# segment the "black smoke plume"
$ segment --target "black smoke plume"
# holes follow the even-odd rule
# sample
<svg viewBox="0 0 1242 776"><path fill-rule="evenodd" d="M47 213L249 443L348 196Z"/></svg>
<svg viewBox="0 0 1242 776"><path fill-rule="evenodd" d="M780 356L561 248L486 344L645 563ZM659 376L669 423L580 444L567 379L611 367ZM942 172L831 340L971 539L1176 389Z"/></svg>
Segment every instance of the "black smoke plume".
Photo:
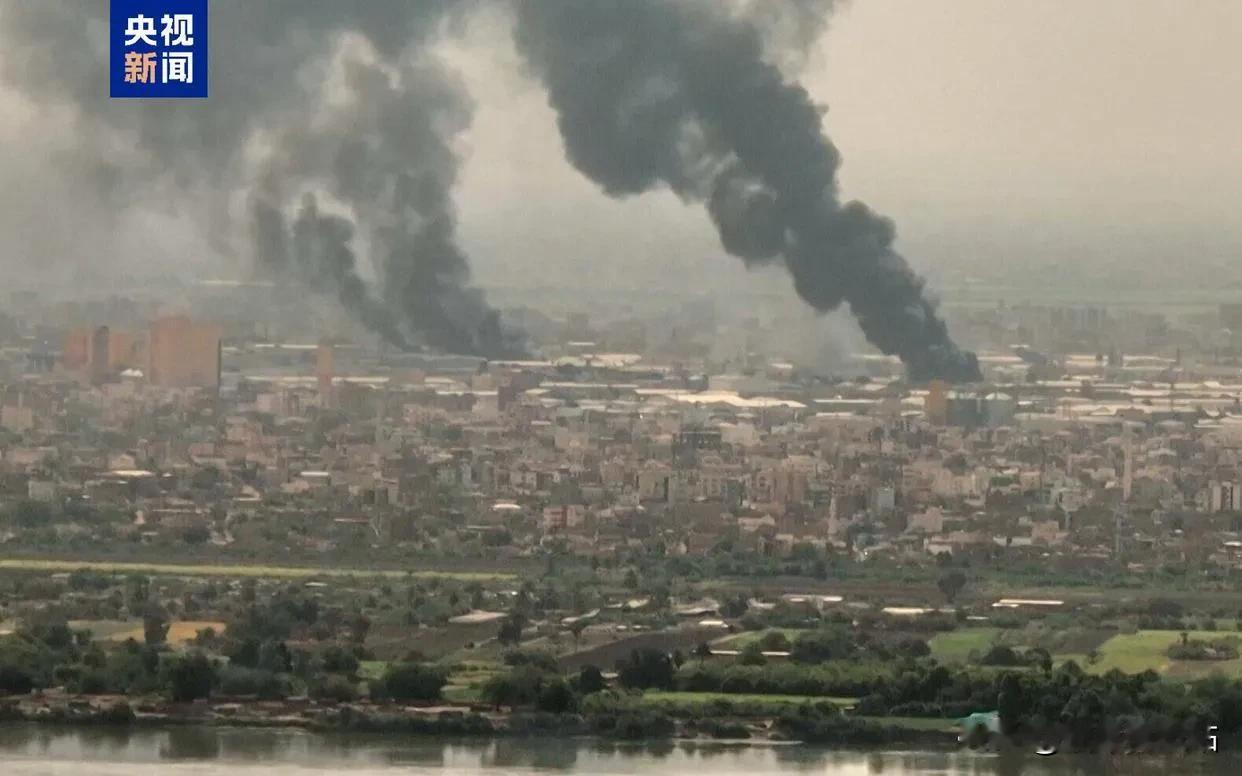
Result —
<svg viewBox="0 0 1242 776"><path fill-rule="evenodd" d="M211 97L206 100L113 101L106 94L108 4L89 0L5 3L0 10L0 73L32 103L71 122L78 148L60 161L62 172L86 189L74 208L104 211L121 208L190 211L209 236L249 231L257 267L334 297L363 323L397 346L416 343L457 352L505 356L522 350L518 336L501 329L498 315L470 283L469 263L457 245L451 193L459 163L451 139L469 125L471 106L456 81L435 64L426 47L472 0L372 0L356 4L330 0L237 0L211 4ZM353 259L365 245L376 279L371 289ZM229 206L239 198L247 203L249 229L239 228ZM320 194L342 206L342 214L327 215L315 198ZM333 66L345 69L345 77L332 81ZM220 252L238 249L220 238Z"/></svg>
<svg viewBox="0 0 1242 776"><path fill-rule="evenodd" d="M98 208L189 208L212 236L230 233L230 202L244 199L258 265L332 295L393 344L417 343L461 352L506 356L521 349L470 281L468 261L456 243L452 192L459 163L451 142L470 122L471 102L426 51L447 24L482 0L367 0L235 0L212 3L212 96L206 101L112 101L106 95L107 5L93 0L15 0L0 7L0 71L29 101L70 122L79 146L60 162L70 176L95 194ZM903 360L912 378L978 379L977 361L954 344L919 278L893 249L894 226L859 202L842 202L835 182L840 156L822 132L821 112L780 66L816 37L832 7L828 0L520 0L514 4L517 43L533 71L547 86L570 162L614 197L667 186L685 199L705 203L726 250L750 264L783 261L801 298L823 312L847 302L871 343ZM354 256L366 256L377 280L369 283Z"/></svg>
<svg viewBox="0 0 1242 776"><path fill-rule="evenodd" d="M734 12L729 4L696 0L538 0L516 4L516 41L531 68L545 82L570 162L612 196L627 196L667 185L684 199L705 202L726 250L750 264L783 260L801 297L818 310L829 311L847 302L868 339L883 352L901 357L912 379L978 380L980 375L976 357L956 347L924 288L924 282L893 249L894 226L861 203L840 201L836 178L841 157L822 131L821 113L804 89L766 58L760 15ZM831 3L795 3L797 14L829 13Z"/></svg>
<svg viewBox="0 0 1242 776"><path fill-rule="evenodd" d="M291 229L287 226L283 211L269 202L257 199L253 204L255 236L259 256L274 277L296 277L308 287L325 294L335 294L343 307L355 314L364 325L397 346L405 346L405 340L390 310L373 297L357 270L355 255L351 247L355 226L348 218L321 213L314 194L305 194Z"/></svg>

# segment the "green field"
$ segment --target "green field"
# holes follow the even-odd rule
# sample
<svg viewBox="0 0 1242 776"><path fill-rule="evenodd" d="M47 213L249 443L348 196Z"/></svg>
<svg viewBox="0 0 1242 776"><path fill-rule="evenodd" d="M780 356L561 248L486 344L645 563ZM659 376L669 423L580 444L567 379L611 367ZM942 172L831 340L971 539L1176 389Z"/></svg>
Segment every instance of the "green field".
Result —
<svg viewBox="0 0 1242 776"><path fill-rule="evenodd" d="M504 667L498 664L483 662L467 662L453 665L446 684L441 692L444 700L451 703L466 704L480 702L482 684L490 678L505 671ZM358 675L362 680L375 681L381 678L391 663L381 660L366 660L359 663Z"/></svg>
<svg viewBox="0 0 1242 776"><path fill-rule="evenodd" d="M1176 679L1196 679L1218 674L1235 678L1242 678L1242 659L1206 661L1182 661L1170 659L1166 653L1168 647L1180 640L1180 631L1165 631L1146 630L1131 634L1120 634L1108 639L1098 650L1100 657L1094 665L1086 663L1085 658L1078 663L1091 673L1104 673L1113 669L1118 669L1126 673L1139 673L1150 669ZM1188 631L1189 638L1211 641L1238 634L1227 631Z"/></svg>
<svg viewBox="0 0 1242 776"><path fill-rule="evenodd" d="M972 652L983 653L998 640L1003 630L995 627L969 627L936 634L928 643L932 654L938 661L946 663L957 663L966 662Z"/></svg>
<svg viewBox="0 0 1242 776"><path fill-rule="evenodd" d="M444 699L449 702L467 704L480 702L482 685L489 679L505 672L506 668L498 663L482 661L468 661L454 665L447 683L442 692Z"/></svg>
<svg viewBox="0 0 1242 776"><path fill-rule="evenodd" d="M716 701L725 701L737 704L751 704L777 706L800 705L806 703L830 702L838 706L848 707L856 704L857 698L826 696L813 696L750 694L711 692L688 692L649 690L642 695L644 702L678 706L707 704Z"/></svg>
<svg viewBox="0 0 1242 776"><path fill-rule="evenodd" d="M33 571L56 573L82 570L116 574L142 574L172 576L204 576L309 579L319 577L333 577L440 578L464 581L490 581L515 579L515 575L506 573L384 570L270 566L260 565L234 565L178 564L27 559L0 559L0 570Z"/></svg>
<svg viewBox="0 0 1242 776"><path fill-rule="evenodd" d="M784 628L769 628L764 630L750 631L727 635L712 642L712 646L723 649L740 650L744 648L749 644L760 640L769 633L776 632L783 633L791 643L801 634L808 631L802 629Z"/></svg>
<svg viewBox="0 0 1242 776"><path fill-rule="evenodd" d="M953 719L939 718L909 717L890 717L860 716L857 719L881 725L923 731L953 731L957 726L957 720Z"/></svg>

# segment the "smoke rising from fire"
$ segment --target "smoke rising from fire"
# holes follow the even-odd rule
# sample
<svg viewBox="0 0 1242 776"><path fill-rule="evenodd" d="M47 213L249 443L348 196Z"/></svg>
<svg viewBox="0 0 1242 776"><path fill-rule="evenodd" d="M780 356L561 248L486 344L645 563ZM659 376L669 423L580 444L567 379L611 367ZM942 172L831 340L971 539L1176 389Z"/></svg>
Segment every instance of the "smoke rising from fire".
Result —
<svg viewBox="0 0 1242 776"><path fill-rule="evenodd" d="M205 101L111 101L106 95L107 10L105 4L70 0L55 3L15 2L0 8L0 60L4 77L34 103L66 113L80 145L60 163L96 202L132 209L181 207L210 235L246 233L259 271L330 295L391 343L497 356L521 353L522 345L471 283L469 261L457 242L453 193L461 162L454 140L469 127L473 105L456 78L432 55L431 44L483 0L376 0L352 5L333 0L276 0L213 3L212 97ZM841 157L823 133L821 110L786 72L822 30L833 7L829 0L793 0L780 4L751 0L522 0L512 4L515 40L532 74L546 87L569 162L610 196L623 198L665 186L685 200L704 204L725 250L748 264L783 263L799 296L820 312L848 305L867 338L883 352L900 356L912 378L977 379L977 360L956 346L918 276L894 249L894 225L859 202L843 201L836 182Z"/></svg>
<svg viewBox="0 0 1242 776"><path fill-rule="evenodd" d="M821 113L806 91L765 58L763 33L753 14L721 12L719 4L657 0L542 0L517 4L517 43L535 73L545 82L570 162L611 196L633 195L666 185L685 200L705 202L726 250L749 264L784 261L800 297L822 312L847 303L868 339L883 352L900 356L915 381L938 377L961 381L979 379L975 355L958 349L924 290L924 282L893 249L894 225L859 202L841 202L836 180L841 155L823 134ZM830 12L831 4L798 3L799 13Z"/></svg>
<svg viewBox="0 0 1242 776"><path fill-rule="evenodd" d="M334 298L365 325L398 347L419 344L460 353L511 355L523 352L520 335L506 331L480 291L471 285L468 261L456 242L452 189L460 162L451 141L470 124L471 103L454 78L437 65L427 46L473 4L465 0L431 3L383 0L351 5L333 0L274 0L212 3L212 96L206 101L112 101L99 74L107 72L107 3L72 1L52 3L9 3L0 12L0 48L5 78L34 104L67 114L79 143L73 154L60 160L62 174L82 183L80 210L117 210L180 207L221 249L252 252L257 270L280 280L293 280ZM232 245L218 236L226 230L253 236L247 247ZM364 281L361 246L376 280ZM342 207L329 212L320 205L324 196ZM246 203L243 216L231 211L239 199Z"/></svg>

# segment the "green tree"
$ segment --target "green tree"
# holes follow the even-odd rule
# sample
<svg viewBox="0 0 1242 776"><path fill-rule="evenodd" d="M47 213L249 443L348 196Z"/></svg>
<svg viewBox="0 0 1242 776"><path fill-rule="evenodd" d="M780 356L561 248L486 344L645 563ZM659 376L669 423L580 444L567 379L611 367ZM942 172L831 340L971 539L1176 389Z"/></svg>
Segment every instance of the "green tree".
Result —
<svg viewBox="0 0 1242 776"><path fill-rule="evenodd" d="M1051 655L1047 650L1041 647L1034 647L1026 652L1027 661L1032 665L1047 673L1052 670L1053 663Z"/></svg>
<svg viewBox="0 0 1242 776"><path fill-rule="evenodd" d="M945 597L947 602L952 604L966 585L967 579L964 573L960 570L956 569L952 569L943 574L938 581L937 586L940 591Z"/></svg>
<svg viewBox="0 0 1242 776"><path fill-rule="evenodd" d="M764 651L790 651L792 646L790 641L783 631L773 630L766 633L760 638L758 642Z"/></svg>
<svg viewBox="0 0 1242 776"><path fill-rule="evenodd" d="M749 666L762 666L767 664L767 660L763 653L763 646L757 641L751 641L744 646L738 657L738 664Z"/></svg>
<svg viewBox="0 0 1242 776"><path fill-rule="evenodd" d="M502 622L497 634L497 640L503 645L515 645L520 643L523 629L522 620L521 616L515 614L508 617Z"/></svg>
<svg viewBox="0 0 1242 776"><path fill-rule="evenodd" d="M740 617L746 613L749 608L749 602L747 597L743 594L737 594L726 599L720 607L719 611L722 616L731 619L735 619Z"/></svg>
<svg viewBox="0 0 1242 776"><path fill-rule="evenodd" d="M145 643L150 646L156 646L164 643L169 629L169 621L163 609L157 605L151 605L145 608L143 616L143 630Z"/></svg>
<svg viewBox="0 0 1242 776"><path fill-rule="evenodd" d="M481 696L484 701L491 704L498 709L503 706L513 707L535 704L543 685L544 673L530 665L518 666L507 673L493 676L486 681L481 689Z"/></svg>
<svg viewBox="0 0 1242 776"><path fill-rule="evenodd" d="M607 684L599 668L593 665L588 665L581 668L575 682L577 691L583 695L588 695L592 693L603 691L607 688Z"/></svg>
<svg viewBox="0 0 1242 776"><path fill-rule="evenodd" d="M577 705L577 699L569 683L559 676L551 676L546 678L539 690L536 702L537 708L541 711L552 713L566 713L574 710Z"/></svg>
<svg viewBox="0 0 1242 776"><path fill-rule="evenodd" d="M381 682L385 695L397 701L431 701L439 699L443 688L447 681L447 674L442 668L416 663L397 663L389 666L382 677Z"/></svg>
<svg viewBox="0 0 1242 776"><path fill-rule="evenodd" d="M660 650L649 648L634 649L628 658L619 663L618 679L622 686L629 688L647 688L668 689L672 687L675 670L670 655Z"/></svg>
<svg viewBox="0 0 1242 776"><path fill-rule="evenodd" d="M1071 743L1077 749L1088 749L1096 747L1105 740L1105 727L1104 723L1105 709L1100 695L1094 690L1080 687L1066 705L1061 715L1061 720L1070 730Z"/></svg>
<svg viewBox="0 0 1242 776"><path fill-rule="evenodd" d="M800 634L794 641L791 648L791 658L797 663L819 663L832 660L842 660L854 657L857 650L852 633L844 626L831 626Z"/></svg>
<svg viewBox="0 0 1242 776"><path fill-rule="evenodd" d="M11 523L22 528L35 528L45 526L51 523L53 519L53 511L51 506L44 502L26 499L19 501L10 508L8 517Z"/></svg>
<svg viewBox="0 0 1242 776"><path fill-rule="evenodd" d="M182 540L186 543L192 545L201 545L206 543L210 538L210 530L206 526L196 525L185 528L182 534Z"/></svg>
<svg viewBox="0 0 1242 776"><path fill-rule="evenodd" d="M997 705L1002 729L1007 735L1011 735L1019 729L1022 718L1028 711L1028 705L1023 693L1021 679L1015 673L1005 673L1000 678L998 685Z"/></svg>
<svg viewBox="0 0 1242 776"><path fill-rule="evenodd" d="M171 699L175 702L189 702L197 699L209 697L217 679L215 666L203 653L195 653L184 656L170 657L165 667L165 679Z"/></svg>
<svg viewBox="0 0 1242 776"><path fill-rule="evenodd" d="M357 688L354 682L345 676L334 674L330 674L321 678L310 686L310 695L316 699L341 703L353 701L357 698Z"/></svg>
<svg viewBox="0 0 1242 776"><path fill-rule="evenodd" d="M325 649L322 656L323 670L330 673L343 674L352 676L356 673L359 667L358 657L351 651L334 644Z"/></svg>
<svg viewBox="0 0 1242 776"><path fill-rule="evenodd" d="M350 636L352 643L361 644L365 643L368 634L371 627L371 620L363 614L360 613L350 621Z"/></svg>

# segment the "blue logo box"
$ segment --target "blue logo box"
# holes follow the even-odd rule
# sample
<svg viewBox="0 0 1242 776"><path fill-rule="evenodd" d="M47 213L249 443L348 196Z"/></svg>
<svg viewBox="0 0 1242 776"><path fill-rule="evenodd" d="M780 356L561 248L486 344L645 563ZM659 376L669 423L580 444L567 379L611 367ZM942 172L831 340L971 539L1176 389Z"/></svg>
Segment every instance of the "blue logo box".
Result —
<svg viewBox="0 0 1242 776"><path fill-rule="evenodd" d="M110 0L110 96L114 98L206 98L208 94L208 0Z"/></svg>

